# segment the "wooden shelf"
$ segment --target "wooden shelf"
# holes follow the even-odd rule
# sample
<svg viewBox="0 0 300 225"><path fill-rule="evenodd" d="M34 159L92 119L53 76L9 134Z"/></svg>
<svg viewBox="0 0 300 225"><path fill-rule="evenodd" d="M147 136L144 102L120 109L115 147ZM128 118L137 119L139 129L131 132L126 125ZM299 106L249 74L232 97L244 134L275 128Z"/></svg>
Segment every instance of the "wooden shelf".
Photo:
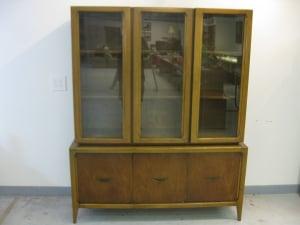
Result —
<svg viewBox="0 0 300 225"><path fill-rule="evenodd" d="M81 96L82 99L112 99L112 100L116 99L116 100L120 99L119 91L117 90L111 89L107 89L109 90L101 91L82 91Z"/></svg>
<svg viewBox="0 0 300 225"><path fill-rule="evenodd" d="M175 96L169 95L171 96L144 96L143 99L146 100L153 100L155 99L160 100L173 99L177 100L178 99L182 99L182 96Z"/></svg>
<svg viewBox="0 0 300 225"><path fill-rule="evenodd" d="M106 52L102 49L81 49L80 52L82 54L103 54ZM112 54L121 54L122 52L122 50L110 50L109 52Z"/></svg>
<svg viewBox="0 0 300 225"><path fill-rule="evenodd" d="M105 127L99 128L99 127L97 128L84 128L83 130L84 135L88 137L101 138L117 138L121 137L122 131L121 129L116 127L117 128L111 127Z"/></svg>
<svg viewBox="0 0 300 225"><path fill-rule="evenodd" d="M148 128L142 128L141 132L142 136L143 137L147 138L152 137L156 138L167 137L180 137L180 127L176 127L170 128L162 127L158 128L160 127L151 128L147 127Z"/></svg>
<svg viewBox="0 0 300 225"><path fill-rule="evenodd" d="M210 91L205 91L201 92L201 96L199 96L203 99L217 99L215 100L223 99L227 100L228 99L233 99L236 97L234 96L227 96L222 92L218 91L214 91L208 90Z"/></svg>
<svg viewBox="0 0 300 225"><path fill-rule="evenodd" d="M242 52L238 51L218 51L216 50L212 51L208 50L204 50L203 53L206 54L222 55L231 56L241 57L242 56Z"/></svg>
<svg viewBox="0 0 300 225"><path fill-rule="evenodd" d="M236 135L235 131L234 130L233 128L232 130L226 129L205 129L204 131L204 129L200 131L201 136L205 138L206 137L223 137L221 136L228 137L235 137Z"/></svg>
<svg viewBox="0 0 300 225"><path fill-rule="evenodd" d="M102 95L84 95L86 96L82 96L82 99L86 100L87 99L100 99L98 100L104 99L119 100L120 100L120 96L114 96L106 95L108 96Z"/></svg>

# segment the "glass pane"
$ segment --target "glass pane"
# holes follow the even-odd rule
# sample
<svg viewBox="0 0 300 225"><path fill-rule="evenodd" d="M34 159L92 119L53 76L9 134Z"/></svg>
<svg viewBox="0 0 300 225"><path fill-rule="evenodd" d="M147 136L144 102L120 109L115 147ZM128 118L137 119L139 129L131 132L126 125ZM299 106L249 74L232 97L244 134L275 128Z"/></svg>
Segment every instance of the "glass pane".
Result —
<svg viewBox="0 0 300 225"><path fill-rule="evenodd" d="M201 83L200 116L199 125L199 135L202 137L233 137L237 135L237 129L239 106L240 87L242 67L242 60L244 16L238 15L208 15L204 15L202 52Z"/></svg>
<svg viewBox="0 0 300 225"><path fill-rule="evenodd" d="M80 63L81 85L82 128L83 137L122 137L122 50L122 13L97 13L85 12L80 14L79 20L80 24Z"/></svg>
<svg viewBox="0 0 300 225"><path fill-rule="evenodd" d="M182 103L183 69L183 56L184 34L184 14L180 13L142 13L142 66L141 77L142 75L141 90L142 111L141 120L141 133L142 137L181 137Z"/></svg>

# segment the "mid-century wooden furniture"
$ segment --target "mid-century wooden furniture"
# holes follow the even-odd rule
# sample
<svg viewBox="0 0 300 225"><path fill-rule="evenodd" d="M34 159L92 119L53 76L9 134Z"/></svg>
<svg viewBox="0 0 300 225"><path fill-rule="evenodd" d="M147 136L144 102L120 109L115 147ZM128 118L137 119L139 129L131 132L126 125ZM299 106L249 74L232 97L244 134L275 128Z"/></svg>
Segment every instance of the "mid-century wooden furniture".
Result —
<svg viewBox="0 0 300 225"><path fill-rule="evenodd" d="M178 208L236 206L238 220L241 220L247 156L247 146L243 144L245 121L251 35L252 10L213 9L152 8L100 7L72 7L73 84L75 120L75 140L70 149L70 160L72 187L73 223L77 221L78 208Z"/></svg>

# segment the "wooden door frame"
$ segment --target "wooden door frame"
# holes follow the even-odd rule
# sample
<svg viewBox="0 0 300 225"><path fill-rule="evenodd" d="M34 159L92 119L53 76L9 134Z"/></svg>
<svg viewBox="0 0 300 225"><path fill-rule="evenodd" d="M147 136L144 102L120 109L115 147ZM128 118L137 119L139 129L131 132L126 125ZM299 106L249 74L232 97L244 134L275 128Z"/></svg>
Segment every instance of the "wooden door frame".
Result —
<svg viewBox="0 0 300 225"><path fill-rule="evenodd" d="M193 81L192 94L192 108L191 131L191 143L235 143L242 142L244 139L245 122L247 101L248 83L249 70L250 56L251 38L252 22L252 10L221 9L196 9L195 20L194 45ZM202 52L203 17L204 14L218 14L222 15L226 14L233 15L244 15L245 17L244 33L243 42L243 50L242 67L240 89L239 111L238 116L237 136L233 137L199 137L198 133L199 129L200 97L201 74Z"/></svg>
<svg viewBox="0 0 300 225"><path fill-rule="evenodd" d="M134 44L133 65L133 119L134 123L133 128L133 141L136 143L187 143L189 140L190 100L191 88L190 90L191 81L192 39L193 13L193 9L181 8L147 8L139 7L133 9L134 13L134 24L133 22L134 29L133 42ZM185 20L184 27L185 25L184 44L184 53L183 76L183 89L181 124L181 137L177 138L167 137L168 138L152 137L142 137L141 134L141 20L142 12L173 13L185 13Z"/></svg>
<svg viewBox="0 0 300 225"><path fill-rule="evenodd" d="M131 143L131 70L131 16L129 7L95 7L73 6L71 8L72 41L73 81L74 114L75 134L75 140L79 143L101 144L120 143ZM81 96L80 73L80 51L79 18L79 12L117 12L122 13L122 77L123 106L122 115L122 137L118 138L100 137L83 137L82 128L82 119Z"/></svg>

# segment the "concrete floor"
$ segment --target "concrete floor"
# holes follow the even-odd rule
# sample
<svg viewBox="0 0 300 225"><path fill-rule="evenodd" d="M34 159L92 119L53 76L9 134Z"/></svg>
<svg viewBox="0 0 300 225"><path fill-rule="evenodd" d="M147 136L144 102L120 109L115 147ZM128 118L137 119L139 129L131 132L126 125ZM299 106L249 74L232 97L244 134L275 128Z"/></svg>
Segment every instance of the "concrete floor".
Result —
<svg viewBox="0 0 300 225"><path fill-rule="evenodd" d="M126 225L133 224L161 224L188 225L231 225L235 224L246 225L262 225L266 224L275 225L300 225L300 197L296 194L284 194L280 195L248 195L245 197L243 218L241 222L236 221L236 212L234 207L193 209L166 209L160 210L156 209L128 210L113 210L91 209L79 209L78 224L82 225L87 224L91 225L98 224L112 224L117 225L122 224ZM0 199L0 225L59 225L72 224L71 219L71 201L69 197L6 197L2 196Z"/></svg>

